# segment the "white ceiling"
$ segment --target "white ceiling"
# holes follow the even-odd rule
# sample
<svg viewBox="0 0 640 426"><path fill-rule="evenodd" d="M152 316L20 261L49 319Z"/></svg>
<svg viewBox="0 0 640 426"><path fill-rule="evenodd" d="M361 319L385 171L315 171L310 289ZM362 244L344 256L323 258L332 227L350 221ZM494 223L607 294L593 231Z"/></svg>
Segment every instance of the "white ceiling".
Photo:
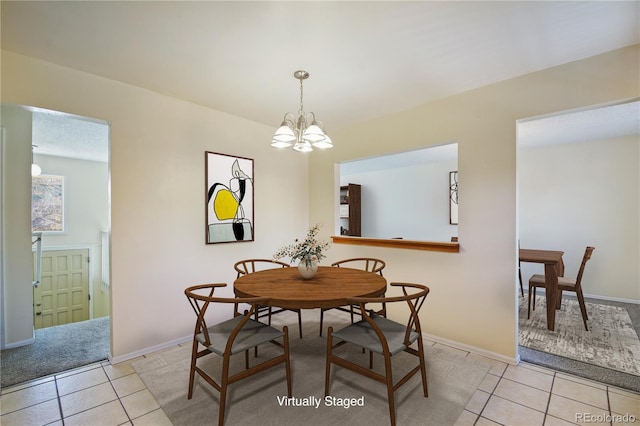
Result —
<svg viewBox="0 0 640 426"><path fill-rule="evenodd" d="M92 161L107 162L109 157L109 128L108 124L84 118L42 109L33 109L32 133L33 151L35 155L45 155L65 157Z"/></svg>
<svg viewBox="0 0 640 426"><path fill-rule="evenodd" d="M518 143L520 148L527 148L562 143L571 143L630 136L640 136L640 102L636 101L601 107L552 115L518 122Z"/></svg>
<svg viewBox="0 0 640 426"><path fill-rule="evenodd" d="M640 1L595 1L539 2L495 1L321 2L121 1L117 2L87 1L1 1L1 48L152 90L276 127L286 111L296 112L299 107L299 85L292 72L303 68L312 74L304 85L304 110L314 112L325 124L328 133L353 123L367 121L491 83L606 52L640 42Z"/></svg>

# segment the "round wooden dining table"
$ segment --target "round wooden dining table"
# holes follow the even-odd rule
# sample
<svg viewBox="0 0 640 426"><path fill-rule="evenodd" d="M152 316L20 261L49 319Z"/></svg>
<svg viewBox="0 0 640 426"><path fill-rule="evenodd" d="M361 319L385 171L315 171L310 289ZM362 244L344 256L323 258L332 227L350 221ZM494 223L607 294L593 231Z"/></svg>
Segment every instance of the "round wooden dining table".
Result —
<svg viewBox="0 0 640 426"><path fill-rule="evenodd" d="M383 296L386 290L387 282L385 278L378 274L356 269L341 267L320 267L314 277L310 279L303 279L300 275L297 267L279 268L260 271L240 276L234 282L234 292L237 297L263 297L270 298L268 305L291 309L333 308L348 305L347 298L354 297L376 297Z"/></svg>

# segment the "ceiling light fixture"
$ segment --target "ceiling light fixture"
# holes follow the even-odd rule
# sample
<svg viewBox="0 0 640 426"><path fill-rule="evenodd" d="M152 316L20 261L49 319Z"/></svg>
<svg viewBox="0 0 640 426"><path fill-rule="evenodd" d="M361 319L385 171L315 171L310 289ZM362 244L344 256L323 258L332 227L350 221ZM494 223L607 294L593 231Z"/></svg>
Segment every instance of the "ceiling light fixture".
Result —
<svg viewBox="0 0 640 426"><path fill-rule="evenodd" d="M37 145L32 145L31 165L31 176L38 176L40 175L42 171L40 166L34 163L33 156L33 148L37 147Z"/></svg>
<svg viewBox="0 0 640 426"><path fill-rule="evenodd" d="M271 142L271 146L277 148L286 148L292 145L294 150L301 152L308 152L313 151L313 147L321 149L333 148L332 140L324 133L324 124L315 118L315 114L312 112L305 114L303 107L303 81L309 77L309 73L303 70L294 72L294 77L300 81L300 106L297 119L294 114L287 112L280 126L276 131Z"/></svg>

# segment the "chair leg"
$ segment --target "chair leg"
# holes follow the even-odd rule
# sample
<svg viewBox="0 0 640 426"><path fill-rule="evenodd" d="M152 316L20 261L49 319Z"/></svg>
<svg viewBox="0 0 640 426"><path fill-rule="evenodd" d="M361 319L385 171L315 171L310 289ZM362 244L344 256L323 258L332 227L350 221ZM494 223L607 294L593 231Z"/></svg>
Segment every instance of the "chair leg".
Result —
<svg viewBox="0 0 640 426"><path fill-rule="evenodd" d="M284 347L285 363L288 397L292 396L291 374L290 355L289 349L289 345L288 326L283 326L284 335L283 339Z"/></svg>
<svg viewBox="0 0 640 426"><path fill-rule="evenodd" d="M329 395L330 373L330 363L331 365L330 359L332 355L332 334L333 328L329 327L328 331L327 342L326 358L325 381L325 385L324 394L325 396Z"/></svg>
<svg viewBox="0 0 640 426"><path fill-rule="evenodd" d="M354 322L354 316L353 305L350 305L350 310L351 324L355 323Z"/></svg>
<svg viewBox="0 0 640 426"><path fill-rule="evenodd" d="M198 342L194 338L192 350L191 364L190 369L189 382L188 399L191 399L193 394L193 390L195 378L195 372L197 357Z"/></svg>
<svg viewBox="0 0 640 426"><path fill-rule="evenodd" d="M319 336L322 337L323 319L323 314L325 309L323 308L321 308L320 321L320 327Z"/></svg>
<svg viewBox="0 0 640 426"><path fill-rule="evenodd" d="M558 289L557 294L556 308L557 310L561 309L562 297L562 290Z"/></svg>
<svg viewBox="0 0 640 426"><path fill-rule="evenodd" d="M389 354L384 354L385 367L386 381L388 397L389 408L390 418L390 422L391 426L395 426L395 411L394 390L392 372L391 360Z"/></svg>
<svg viewBox="0 0 640 426"><path fill-rule="evenodd" d="M222 374L220 386L219 416L218 426L223 426L224 422L225 411L226 397L227 392L229 371L230 355L228 355L223 358Z"/></svg>
<svg viewBox="0 0 640 426"><path fill-rule="evenodd" d="M258 322L259 322L259 315L258 313L259 309L256 309L255 312L255 321ZM254 356L257 357L258 357L258 348L256 345L254 348Z"/></svg>
<svg viewBox="0 0 640 426"><path fill-rule="evenodd" d="M428 397L428 389L426 371L426 366L424 356L424 352L423 343L421 338L418 339L418 354L419 358L422 380L424 397Z"/></svg>
<svg viewBox="0 0 640 426"><path fill-rule="evenodd" d="M532 292L534 288L531 284L529 284L528 293L528 302L527 319L530 319L531 306ZM534 304L535 302L535 295L534 297Z"/></svg>
<svg viewBox="0 0 640 426"><path fill-rule="evenodd" d="M299 336L301 340L303 336L302 333L302 325L301 310L299 310L297 311L298 315L298 319L299 331Z"/></svg>
<svg viewBox="0 0 640 426"><path fill-rule="evenodd" d="M584 325L586 331L589 331L587 323L588 318L586 310L586 306L584 300L583 294L581 288L580 290L576 292L578 301L580 307Z"/></svg>

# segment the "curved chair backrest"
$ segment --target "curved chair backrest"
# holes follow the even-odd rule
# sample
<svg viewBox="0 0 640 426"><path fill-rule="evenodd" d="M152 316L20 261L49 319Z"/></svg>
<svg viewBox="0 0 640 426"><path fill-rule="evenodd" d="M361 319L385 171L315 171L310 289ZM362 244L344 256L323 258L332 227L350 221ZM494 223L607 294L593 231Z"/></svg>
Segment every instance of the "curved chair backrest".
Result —
<svg viewBox="0 0 640 426"><path fill-rule="evenodd" d="M386 266L385 262L379 259L373 258L353 258L341 260L333 263L330 265L337 267L343 266L356 268L365 270L369 272L378 273L382 276L382 271Z"/></svg>
<svg viewBox="0 0 640 426"><path fill-rule="evenodd" d="M253 273L257 271L276 268L279 267L291 267L287 263L272 259L247 259L236 262L233 266L237 273L237 277L240 277L242 275Z"/></svg>
<svg viewBox="0 0 640 426"><path fill-rule="evenodd" d="M581 265L576 280L576 287L580 286L583 273L587 262L591 257L592 253L595 249L595 248L591 246L587 246L585 251Z"/></svg>
<svg viewBox="0 0 640 426"><path fill-rule="evenodd" d="M411 283L391 282L390 287L401 287L403 295L399 296L369 297L357 297L347 299L348 303L359 305L363 314L363 318L371 325L382 340L383 333L371 318L372 313L366 311L366 303L385 303L406 302L409 308L410 314L406 326L405 341L408 341L411 332L421 333L421 329L418 314L430 290L428 286L420 284Z"/></svg>
<svg viewBox="0 0 640 426"><path fill-rule="evenodd" d="M220 393L219 403L218 426L224 425L227 391L228 385L280 364L285 364L287 388L287 396L291 398L291 374L289 350L288 330L286 325L280 331L270 326L251 319L258 307L269 303L269 298L244 298L242 302L250 304L251 309L243 314L234 313L234 317L207 327L205 315L211 304L236 304L239 299L226 297L215 297L214 292L219 288L225 287L226 283L212 283L187 287L184 292L197 317L192 346L187 399L192 399L195 383L196 373ZM249 360L249 350L265 343L271 343L282 348L282 353L262 361L261 363L250 367ZM222 358L222 367L219 378L214 378L197 365L198 359L211 354L216 354ZM231 373L229 367L231 356L242 352L245 354L245 369ZM282 338L282 343L276 340Z"/></svg>
<svg viewBox="0 0 640 426"><path fill-rule="evenodd" d="M225 303L234 304L238 302L237 298L219 297L214 297L214 293L217 288L225 287L227 283L212 283L193 286L186 288L184 292L197 317L194 333L194 336L202 333L205 338L205 347L211 345L208 329L205 318L207 310L211 303ZM251 305L251 309L247 311L243 314L245 318L237 324L230 336L228 345L232 345L236 335L254 313L258 305L267 303L268 298L243 298L242 302ZM241 315L235 311L235 316Z"/></svg>

